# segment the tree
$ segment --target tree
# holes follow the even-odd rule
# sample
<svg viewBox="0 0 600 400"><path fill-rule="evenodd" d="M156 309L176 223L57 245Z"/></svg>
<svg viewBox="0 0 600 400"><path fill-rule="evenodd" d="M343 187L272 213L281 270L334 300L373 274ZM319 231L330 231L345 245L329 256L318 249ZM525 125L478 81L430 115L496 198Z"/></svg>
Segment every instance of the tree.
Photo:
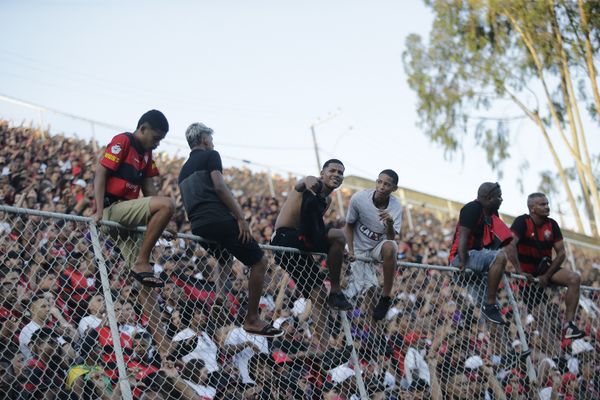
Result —
<svg viewBox="0 0 600 400"><path fill-rule="evenodd" d="M585 232L576 198L579 193L593 235L598 236L597 224L600 220L600 198L594 174L594 156L589 152L583 117L597 121L600 117L600 96L594 59L600 46L600 2L552 0L425 0L434 13L434 22L427 45L419 35L412 34L407 37L403 59L409 85L417 93L419 124L431 140L441 145L450 156L461 149L462 142L469 135L473 135L477 143L485 152L490 166L500 173L499 166L510 157L511 128L516 119L527 118L534 124L547 146L579 232ZM512 116L492 116L492 107L509 101L519 113ZM569 179L565 165L575 167L576 186Z"/></svg>

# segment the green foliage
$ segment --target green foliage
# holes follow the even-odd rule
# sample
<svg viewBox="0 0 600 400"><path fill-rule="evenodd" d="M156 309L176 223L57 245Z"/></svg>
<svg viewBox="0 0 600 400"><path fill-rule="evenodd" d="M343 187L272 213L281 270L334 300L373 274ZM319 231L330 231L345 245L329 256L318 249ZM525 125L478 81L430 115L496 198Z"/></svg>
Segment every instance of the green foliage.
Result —
<svg viewBox="0 0 600 400"><path fill-rule="evenodd" d="M428 42L416 34L407 37L403 60L409 85L417 94L418 125L432 141L440 145L448 158L462 150L462 144L468 135L473 135L478 145L485 151L488 162L495 171L510 156L511 118L501 115L489 115L493 106L505 101L520 102L524 113L530 112L539 116L547 128L552 129L554 124L548 104L541 91L541 83L535 61L525 39L529 41L541 63L542 72L549 78L552 105L562 128L567 127L566 108L560 87L559 54L551 22L556 15L573 75L580 78L577 86L579 97L590 100L584 72L584 54L577 2L559 2L552 9L546 0L430 0L425 2L432 10L435 16ZM599 11L589 14L596 49L599 42L600 2L587 2L586 7Z"/></svg>

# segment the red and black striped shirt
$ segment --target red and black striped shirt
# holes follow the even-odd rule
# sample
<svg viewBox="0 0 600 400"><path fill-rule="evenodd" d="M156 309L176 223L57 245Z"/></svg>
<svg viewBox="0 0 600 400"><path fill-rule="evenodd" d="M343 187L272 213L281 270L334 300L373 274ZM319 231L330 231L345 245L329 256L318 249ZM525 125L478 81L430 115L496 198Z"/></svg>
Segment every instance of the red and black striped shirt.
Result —
<svg viewBox="0 0 600 400"><path fill-rule="evenodd" d="M535 275L545 272L536 269L544 257L552 258L552 252L554 244L563 240L562 232L556 221L551 218L547 218L541 226L537 226L529 215L525 214L516 218L512 224L511 229L518 239L517 245L518 257L522 271L528 273Z"/></svg>
<svg viewBox="0 0 600 400"><path fill-rule="evenodd" d="M152 158L152 152L144 150L137 142L131 133L121 133L113 138L110 143L106 148L102 158L100 164L111 171L107 179L105 191L105 197L112 203L119 200L130 200L138 198L143 179L149 177L157 176L159 172Z"/></svg>
<svg viewBox="0 0 600 400"><path fill-rule="evenodd" d="M483 206L479 201L475 200L466 204L460 211L459 220L456 226L452 245L449 256L449 260L451 263L458 253L458 246L461 226L471 229L467 242L467 250L479 250L483 248L484 220Z"/></svg>

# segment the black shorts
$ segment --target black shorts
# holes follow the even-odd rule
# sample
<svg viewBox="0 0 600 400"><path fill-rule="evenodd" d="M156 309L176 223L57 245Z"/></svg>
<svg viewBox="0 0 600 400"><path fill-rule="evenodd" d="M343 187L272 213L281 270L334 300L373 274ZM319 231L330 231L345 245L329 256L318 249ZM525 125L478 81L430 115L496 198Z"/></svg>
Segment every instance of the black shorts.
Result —
<svg viewBox="0 0 600 400"><path fill-rule="evenodd" d="M260 261L264 254L254 239L244 244L239 238L239 230L237 222L233 219L227 221L211 223L193 228L192 233L205 239L217 242L218 243L202 243L209 253L222 263L227 262L232 255L236 257L239 261L248 266L252 266Z"/></svg>
<svg viewBox="0 0 600 400"><path fill-rule="evenodd" d="M293 280L304 298L309 299L311 293L314 288L322 285L324 278L317 263L312 255L308 254L301 254L282 251L273 251L275 260L278 265L287 271ZM289 228L278 228L270 243L274 246L289 247L304 251L309 251L306 247L304 241L301 240L301 235L297 229Z"/></svg>

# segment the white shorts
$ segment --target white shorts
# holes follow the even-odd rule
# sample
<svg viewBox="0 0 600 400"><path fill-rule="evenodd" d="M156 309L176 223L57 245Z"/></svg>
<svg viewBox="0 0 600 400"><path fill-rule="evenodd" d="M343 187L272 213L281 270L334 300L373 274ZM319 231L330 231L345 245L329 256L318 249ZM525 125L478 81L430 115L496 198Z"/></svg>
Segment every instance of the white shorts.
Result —
<svg viewBox="0 0 600 400"><path fill-rule="evenodd" d="M379 266L377 264L383 261L381 254L382 248L385 243L389 242L393 244L394 248L398 251L398 244L393 240L383 240L373 249L366 251L358 251L354 254L358 257L370 258L374 261L370 262L366 262L361 260L357 260L350 264L350 276L348 280L348 285L344 292L345 296L349 298L353 298L358 295L362 294L370 288L379 286L378 273Z"/></svg>

